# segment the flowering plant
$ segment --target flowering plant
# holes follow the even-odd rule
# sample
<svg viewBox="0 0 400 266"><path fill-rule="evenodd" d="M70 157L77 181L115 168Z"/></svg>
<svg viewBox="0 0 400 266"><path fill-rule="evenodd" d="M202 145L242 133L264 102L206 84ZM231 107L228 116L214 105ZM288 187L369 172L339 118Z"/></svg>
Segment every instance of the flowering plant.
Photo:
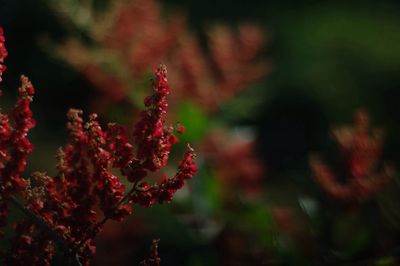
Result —
<svg viewBox="0 0 400 266"><path fill-rule="evenodd" d="M183 187L185 180L191 178L197 171L193 150L188 144L184 157L179 163L177 173L172 177L162 176L160 181L151 184L144 181L150 172L158 172L167 165L171 146L179 140L174 133L174 128L165 124L164 117L167 111L167 96L170 90L167 80L167 69L162 65L154 71L153 94L144 99L145 108L134 127L132 137L126 126L110 123L105 127L101 126L96 114L91 114L86 122L83 118L83 111L71 108L67 114L68 121L67 126L69 134L67 142L57 155L57 173L54 177L42 172L34 172L29 179L21 177L27 163L27 156L33 152L33 146L27 137L29 132L35 125L30 107L35 89L27 77L21 75L21 85L18 92L18 100L8 115L0 112L0 226L5 227L9 213L9 205L12 204L26 215L25 219L14 224L15 236L11 238L10 250L0 252L2 262L7 265L50 265L55 252L56 245L64 252L66 256L77 264L89 265L96 248L94 239L108 220L121 221L132 213L132 207L135 203L149 208L156 203L170 202L175 192ZM2 27L0 29L0 78L5 69L4 59L7 55ZM158 241L154 241L150 258L142 262L143 265L159 265L157 250ZM127 179L129 186L124 185L121 178L114 174L115 169L119 170L122 176ZM178 129L179 134L183 129Z"/></svg>
<svg viewBox="0 0 400 266"><path fill-rule="evenodd" d="M154 0L112 1L109 8L101 13L79 1L48 1L63 18L63 22L85 33L92 42L91 46L79 37L68 38L63 44L56 46L55 53L70 65L96 88L101 93L94 104L95 110L102 111L111 104L128 102L132 107L136 107L136 97L139 93L131 94L133 90L137 90L149 67L158 62L165 62L176 70L169 76L174 85L174 95L171 100L179 103L184 99L192 101L199 105L204 111L211 112L218 110L219 106L262 77L270 71L270 65L259 59L267 39L262 28L254 23L240 23L236 28L221 24L210 24L204 32L204 41L190 30L185 12L174 12L170 15L163 14L162 2ZM76 6L83 11L86 15L78 14ZM207 49L203 46L202 41L206 43Z"/></svg>
<svg viewBox="0 0 400 266"><path fill-rule="evenodd" d="M345 165L350 177L346 183L342 183L338 181L334 174L324 162L314 155L310 157L310 165L314 174L314 178L321 187L331 198L344 202L363 202L370 198L373 194L381 190L390 181L395 177L395 168L389 163L385 162L380 172L379 168L381 161L381 157L383 142L383 133L381 129L371 128L369 114L364 110L358 110L354 116L354 127L345 126L332 129L332 136L338 145L345 159Z"/></svg>

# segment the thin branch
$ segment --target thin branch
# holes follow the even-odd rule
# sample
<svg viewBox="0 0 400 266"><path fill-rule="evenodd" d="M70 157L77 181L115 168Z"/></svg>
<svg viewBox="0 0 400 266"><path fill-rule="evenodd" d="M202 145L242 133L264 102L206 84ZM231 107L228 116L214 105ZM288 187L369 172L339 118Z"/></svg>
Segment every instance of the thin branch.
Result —
<svg viewBox="0 0 400 266"><path fill-rule="evenodd" d="M40 227L45 230L48 235L63 249L68 252L71 251L68 244L67 240L56 232L39 216L27 208L20 202L19 202L17 198L13 196L10 197L10 202L25 215L29 218L30 218ZM82 266L77 255L75 254L73 261L72 259L73 265L79 266Z"/></svg>
<svg viewBox="0 0 400 266"><path fill-rule="evenodd" d="M10 197L10 202L28 217L32 219L35 223L43 229L52 237L55 242L61 246L65 247L68 246L66 239L61 236L53 230L50 227L42 218L27 208L21 203L13 196Z"/></svg>
<svg viewBox="0 0 400 266"><path fill-rule="evenodd" d="M86 241L91 238L95 236L97 231L110 219L110 216L109 215L105 215L101 221L97 223L96 224L93 228L79 244L77 245L76 250L79 250ZM114 211L119 208L122 204L128 200L128 199L132 194L132 193L136 191L136 188L138 184L138 182L137 180L127 194L113 207L113 211Z"/></svg>

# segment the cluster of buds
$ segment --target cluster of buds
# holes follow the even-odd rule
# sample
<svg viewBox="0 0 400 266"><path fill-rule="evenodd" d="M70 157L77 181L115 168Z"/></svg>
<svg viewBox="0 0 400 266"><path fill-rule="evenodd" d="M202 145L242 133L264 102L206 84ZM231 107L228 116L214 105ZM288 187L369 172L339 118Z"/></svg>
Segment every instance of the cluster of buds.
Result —
<svg viewBox="0 0 400 266"><path fill-rule="evenodd" d="M383 143L383 132L379 129L371 128L368 112L361 110L357 110L354 116L354 127L345 126L332 129L332 135L335 141L339 146L345 160L345 166L348 173L349 177L346 183L341 183L335 176L335 175L323 161L314 155L310 157L310 164L316 181L329 196L337 200L345 202L363 202L370 198L373 194L381 190L395 175L395 169L388 163L383 163L383 169L379 171L379 165L381 162L381 155Z"/></svg>
<svg viewBox="0 0 400 266"><path fill-rule="evenodd" d="M38 172L33 173L30 179L25 179L21 175L25 168L27 156L34 148L27 138L29 130L34 127L30 105L34 92L33 85L22 75L18 100L10 115L0 114L0 226L6 226L9 204L13 204L25 214L27 218L13 225L16 235L10 239L10 250L1 252L1 261L7 265L50 265L57 246L71 259L78 264L89 265L90 259L94 256L96 247L94 239L108 220L122 221L131 213L133 204L141 204L150 208L155 202L171 202L174 193L184 185L185 180L189 179L198 171L194 159L194 151L189 145L174 177L168 178L164 176L161 181L150 184L144 181L149 171L158 171L167 165L171 145L178 141L174 133L173 127L165 125L164 117L167 106L166 97L169 92L165 65L156 69L153 84L153 94L145 99L146 109L134 128L134 133L131 137L127 127L111 123L105 128L101 126L96 114L91 114L85 123L82 110L71 109L67 112L69 137L67 142L57 155L57 174L53 176ZM159 260L154 243L151 257L144 265L159 265ZM119 170L122 176L127 179L129 185L125 186L121 178L115 174L115 169ZM4 37L0 35L0 48L4 49ZM0 50L2 56L7 54Z"/></svg>
<svg viewBox="0 0 400 266"><path fill-rule="evenodd" d="M125 1L113 1L111 9L100 16L95 16L87 22L85 29L96 42L96 47L88 47L78 40L74 39L68 41L58 49L60 56L69 63L98 89L102 94L101 99L96 99L96 109L103 107L111 102L119 102L129 100L134 82L141 80L149 67L160 62L164 62L175 70L169 78L174 84L174 96L172 100L185 98L196 102L207 111L213 111L223 102L235 95L244 88L265 75L269 70L269 65L257 59L265 43L265 37L262 29L257 25L248 23L239 25L235 28L220 24L211 26L206 29L207 49L202 48L201 42L188 28L185 15L178 11L170 17L163 18L159 3L155 0L143 0ZM68 9L63 3L67 1L56 1L55 5L63 12ZM79 20L72 14L67 15L74 24L79 24Z"/></svg>
<svg viewBox="0 0 400 266"><path fill-rule="evenodd" d="M33 86L26 77L21 76L21 85L19 89L18 100L9 115L0 113L0 200L0 226L5 226L8 214L8 209L7 202L10 196L22 192L27 186L27 181L20 175L24 170L27 163L27 157L33 150L33 146L27 137L29 130L34 127L35 123L32 117L32 113L30 109L30 105L34 91ZM1 45L5 46L3 41ZM0 231L0 236L3 234Z"/></svg>
<svg viewBox="0 0 400 266"><path fill-rule="evenodd" d="M5 58L8 54L4 44L5 40L2 27L1 29L0 27L0 80L1 82L1 77L3 72L5 71L6 67L3 63Z"/></svg>

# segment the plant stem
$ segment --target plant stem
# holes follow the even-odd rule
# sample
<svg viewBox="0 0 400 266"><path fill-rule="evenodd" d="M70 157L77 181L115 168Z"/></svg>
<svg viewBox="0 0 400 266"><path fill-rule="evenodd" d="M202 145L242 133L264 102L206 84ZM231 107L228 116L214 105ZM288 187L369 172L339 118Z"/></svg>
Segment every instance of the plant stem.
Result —
<svg viewBox="0 0 400 266"><path fill-rule="evenodd" d="M91 233L86 234L86 236L79 244L76 248L77 251L88 239L89 239L94 237L97 233L98 229L100 229L110 218L110 216L109 215L105 215L101 221L97 223L96 224L90 232ZM114 211L130 197L132 193L136 191L136 187L137 187L138 182L137 180L129 191L113 208Z"/></svg>
<svg viewBox="0 0 400 266"><path fill-rule="evenodd" d="M21 203L13 196L10 197L10 202L28 217L32 219L35 223L47 232L53 239L56 243L63 247L67 246L66 239L65 239L49 227L49 226L43 219L33 212L27 208Z"/></svg>
<svg viewBox="0 0 400 266"><path fill-rule="evenodd" d="M10 202L18 209L29 218L30 218L40 227L45 230L48 235L64 250L66 251L70 251L72 249L70 249L66 239L53 230L43 219L20 203L16 197L12 196L10 198ZM77 256L74 256L74 257L73 261L72 259L73 265L79 266L82 266Z"/></svg>

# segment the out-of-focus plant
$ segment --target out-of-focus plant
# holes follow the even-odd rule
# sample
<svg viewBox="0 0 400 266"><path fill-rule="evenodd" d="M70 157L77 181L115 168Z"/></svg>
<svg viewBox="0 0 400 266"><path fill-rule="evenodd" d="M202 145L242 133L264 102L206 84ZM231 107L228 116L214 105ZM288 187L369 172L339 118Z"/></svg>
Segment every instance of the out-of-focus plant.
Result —
<svg viewBox="0 0 400 266"><path fill-rule="evenodd" d="M214 169L220 180L221 184L222 193L225 194L239 193L240 196L250 200L253 199L261 199L263 196L263 176L266 172L265 166L256 154L256 143L250 133L245 130L236 130L236 132L232 132L222 129L211 131L205 138L201 146L203 155L208 157L211 165Z"/></svg>
<svg viewBox="0 0 400 266"><path fill-rule="evenodd" d="M162 14L159 3L154 0L141 0L127 1L121 0L112 2L110 8L102 12L97 12L92 8L85 8L84 4L80 4L75 1L49 1L53 6L65 16L67 22L81 29L94 42L88 43L78 38L72 38L68 40L57 49L59 55L69 63L101 92L101 100L97 99L97 107L114 102L129 100L135 106L138 102L136 96L141 81L152 65L162 62L177 70L169 76L176 91L173 101L180 101L185 98L201 106L203 110L213 111L222 103L250 84L262 77L268 72L269 66L263 61L257 59L265 42L265 38L262 29L257 25L249 23L241 24L234 28L222 24L209 26L206 31L206 45L202 44L200 39L188 29L186 18L182 12L176 12L168 15ZM82 16L72 10L77 7L87 11L88 18L82 24Z"/></svg>
<svg viewBox="0 0 400 266"><path fill-rule="evenodd" d="M350 177L348 178L346 183L341 183L329 167L315 156L311 156L310 163L316 181L329 196L337 200L347 202L363 202L370 198L373 194L381 190L395 175L395 170L390 164L385 163L381 172L379 172L379 168L381 161L381 156L383 141L383 132L379 129L371 128L369 114L363 110L358 110L354 116L354 126L345 126L332 129L332 136L340 148L345 160L345 166Z"/></svg>
<svg viewBox="0 0 400 266"><path fill-rule="evenodd" d="M105 223L111 220L123 221L131 212L134 204L150 207L157 203L171 202L175 192L183 187L186 180L191 178L197 171L193 149L188 145L183 159L179 162L178 171L173 177L162 176L160 180L148 184L144 179L152 172L158 172L166 166L168 162L171 146L178 141L172 126L167 126L164 118L167 111L167 96L170 91L167 79L166 67L162 65L154 71L153 94L147 97L144 102L146 109L140 113L140 117L133 129L133 137L129 136L128 127L110 122L104 130L94 113L90 115L88 121L84 122L82 110L70 109L67 114L68 120L67 127L69 135L66 145L59 150L57 157L57 173L54 177L41 172L34 172L30 178L24 178L23 173L27 164L27 156L33 152L33 146L28 138L28 133L36 125L30 107L34 93L34 88L28 78L22 76L16 104L8 115L0 113L0 226L5 227L9 214L9 205L13 205L25 214L26 218L14 224L15 235L10 238L10 248L0 252L2 262L6 265L50 265L55 253L56 246L62 250L65 256L77 264L89 265L96 249L94 239L101 231ZM160 260L157 251L157 240L152 247L151 257L141 263L143 265L159 265ZM3 63L7 53L4 46L3 31L0 27L0 77L5 69ZM126 189L122 179L112 172L119 169L121 175L129 182L130 186Z"/></svg>

